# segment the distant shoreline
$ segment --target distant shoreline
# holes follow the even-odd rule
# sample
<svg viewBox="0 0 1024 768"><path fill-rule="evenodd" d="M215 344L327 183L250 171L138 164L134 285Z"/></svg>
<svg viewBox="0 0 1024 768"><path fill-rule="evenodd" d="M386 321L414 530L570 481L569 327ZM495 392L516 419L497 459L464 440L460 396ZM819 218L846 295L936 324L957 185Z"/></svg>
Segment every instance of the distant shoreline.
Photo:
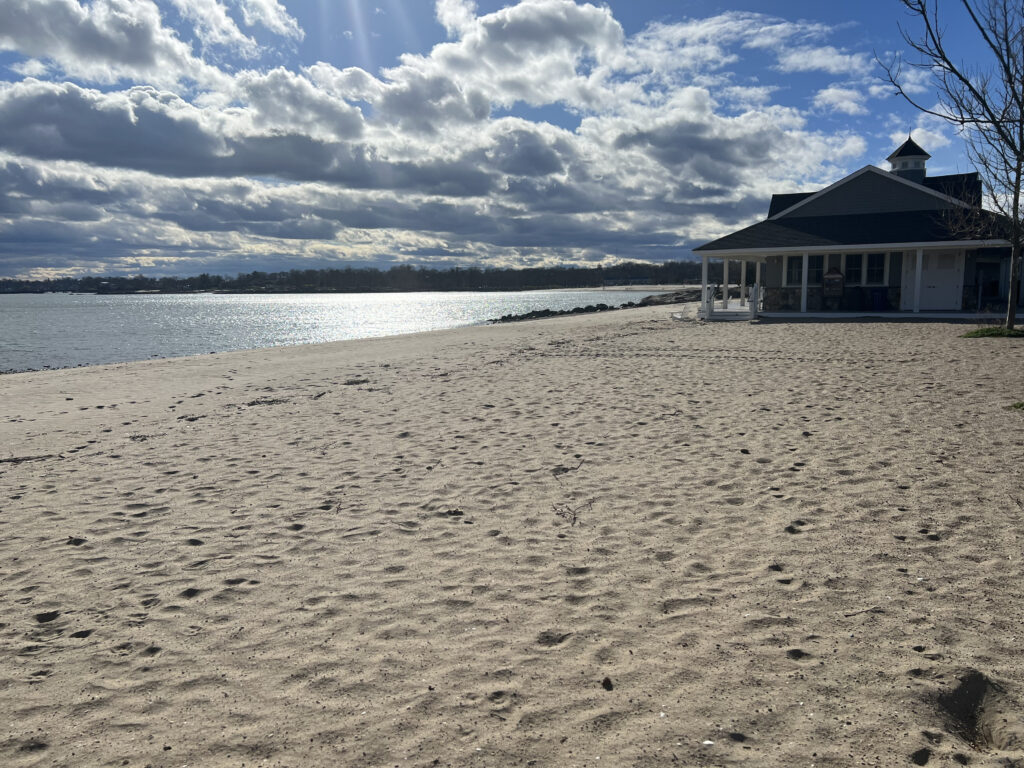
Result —
<svg viewBox="0 0 1024 768"><path fill-rule="evenodd" d="M34 295L55 294L78 295L121 295L134 296L157 295L288 295L375 294L454 293L524 293L548 291L600 291L661 292L682 290L695 287L691 284L615 284L617 285L528 287L503 289L489 287L479 288L388 289L374 290L361 289L353 290L332 289L316 290L243 290L221 289L193 290L107 290L85 291L38 290L0 291L0 295Z"/></svg>

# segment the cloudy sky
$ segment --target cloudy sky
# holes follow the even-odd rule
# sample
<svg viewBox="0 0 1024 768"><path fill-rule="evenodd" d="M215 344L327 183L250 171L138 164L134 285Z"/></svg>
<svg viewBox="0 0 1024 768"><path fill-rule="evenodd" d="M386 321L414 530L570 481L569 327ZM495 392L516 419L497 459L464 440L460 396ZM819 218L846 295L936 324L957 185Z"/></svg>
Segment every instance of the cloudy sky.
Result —
<svg viewBox="0 0 1024 768"><path fill-rule="evenodd" d="M933 155L930 173L969 171L959 141L947 127L922 119L883 84L875 58L900 49L897 0L821 1L613 0L597 4L570 0L0 0L0 277L138 273L178 275L354 265L523 266L687 259L693 246L764 217L771 192L815 189L867 164L879 165L908 132Z"/></svg>

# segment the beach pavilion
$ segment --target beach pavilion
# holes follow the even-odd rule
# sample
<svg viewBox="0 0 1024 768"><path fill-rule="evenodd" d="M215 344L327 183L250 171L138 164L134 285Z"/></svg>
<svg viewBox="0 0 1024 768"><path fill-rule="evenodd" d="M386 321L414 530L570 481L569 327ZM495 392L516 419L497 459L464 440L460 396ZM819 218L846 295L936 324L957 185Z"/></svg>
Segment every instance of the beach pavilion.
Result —
<svg viewBox="0 0 1024 768"><path fill-rule="evenodd" d="M998 217L982 209L982 185L977 172L928 177L926 165L930 155L909 139L889 156L889 172L869 165L817 192L773 194L767 219L693 249L702 256L702 318L798 314L859 315L893 313L996 313L1004 310L1009 286L1009 242L998 235ZM711 259L721 260L726 277L732 260L741 262L740 301L730 303L725 290L718 307L713 300L715 286L708 286L708 266ZM748 306L746 291L748 265L753 265L755 277Z"/></svg>

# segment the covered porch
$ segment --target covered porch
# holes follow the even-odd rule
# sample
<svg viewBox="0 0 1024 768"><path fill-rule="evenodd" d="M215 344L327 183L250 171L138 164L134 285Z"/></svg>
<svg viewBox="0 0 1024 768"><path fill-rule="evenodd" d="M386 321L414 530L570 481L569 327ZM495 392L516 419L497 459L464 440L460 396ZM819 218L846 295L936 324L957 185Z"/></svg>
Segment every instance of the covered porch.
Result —
<svg viewBox="0 0 1024 768"><path fill-rule="evenodd" d="M751 319L758 317L815 316L841 317L890 316L934 314L962 316L972 308L974 316L983 314L979 286L974 284L974 256L977 248L992 247L993 241L817 246L813 248L736 249L702 253L702 301L697 317L708 320ZM721 299L716 300L717 283L710 281L710 260L720 261L727 285L731 261L740 261L739 300L728 298L728 291L723 289ZM971 275L968 281L966 267L970 259ZM752 272L754 285L746 285Z"/></svg>
<svg viewBox="0 0 1024 768"><path fill-rule="evenodd" d="M768 256L760 254L744 254L733 258L722 257L722 296L720 301L716 301L717 284L711 283L709 277L711 256L702 255L702 266L701 303L698 309L698 319L707 320L735 320L754 319L759 315L761 302L762 268ZM739 299L730 299L730 260L738 261L740 265L739 292ZM748 270L753 275L754 283L748 286Z"/></svg>

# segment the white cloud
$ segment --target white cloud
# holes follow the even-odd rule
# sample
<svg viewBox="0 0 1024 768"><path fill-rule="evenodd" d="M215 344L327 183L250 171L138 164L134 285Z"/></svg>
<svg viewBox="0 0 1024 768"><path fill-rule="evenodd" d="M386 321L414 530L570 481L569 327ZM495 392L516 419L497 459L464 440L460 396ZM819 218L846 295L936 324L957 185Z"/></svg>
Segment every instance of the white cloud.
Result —
<svg viewBox="0 0 1024 768"><path fill-rule="evenodd" d="M304 32L299 25L296 19L289 14L284 6L276 0L237 0L242 11L245 23L249 26L262 25L275 34L291 39L300 40L304 39Z"/></svg>
<svg viewBox="0 0 1024 768"><path fill-rule="evenodd" d="M451 38L462 34L471 29L475 20L476 4L473 0L436 0L435 11L436 17Z"/></svg>
<svg viewBox="0 0 1024 768"><path fill-rule="evenodd" d="M40 78L49 74L51 69L46 63L36 59L29 59L13 64L10 68L15 72L25 77Z"/></svg>
<svg viewBox="0 0 1024 768"><path fill-rule="evenodd" d="M918 114L910 133L910 137L920 146L930 153L937 149L950 145L952 141L950 135L953 131L950 125L936 115ZM908 138L907 128L890 131L889 137L894 147L899 146ZM939 110L939 105L934 105L933 109Z"/></svg>
<svg viewBox="0 0 1024 768"><path fill-rule="evenodd" d="M186 79L210 83L216 82L220 73L193 55L188 45L181 41L173 31L163 25L158 7L150 0L95 0L86 6L74 0L4 0L0 5L0 50L16 51L26 56L54 62L59 68L71 76L102 83L115 83L121 78L167 85Z"/></svg>
<svg viewBox="0 0 1024 768"><path fill-rule="evenodd" d="M279 134L300 133L318 140L347 139L358 137L363 131L363 119L359 109L317 87L306 78L280 67L265 73L246 71L238 74L234 80L234 94L239 101L248 105L244 112L251 119L253 128L261 132L271 131Z"/></svg>
<svg viewBox="0 0 1024 768"><path fill-rule="evenodd" d="M797 72L822 71L830 74L863 75L871 71L873 59L866 53L845 53L832 46L821 46L819 47L800 47L787 50L779 56L779 69L784 72Z"/></svg>
<svg viewBox="0 0 1024 768"><path fill-rule="evenodd" d="M234 21L228 14L226 8L217 0L170 0L182 16L193 23L197 37L206 46L221 46L231 49L246 58L255 58L258 54L259 50L255 40L243 34Z"/></svg>
<svg viewBox="0 0 1024 768"><path fill-rule="evenodd" d="M300 68L268 67L264 58L233 74L210 64L224 51L248 56L264 35L240 29L235 16L292 41L302 38L298 24L276 0L173 0L187 24L180 35L199 42L196 54L162 18L152 0L11 0L0 8L0 45L20 52L23 81L0 83L0 202L0 274L11 272L7 255L36 235L39 260L65 258L78 270L92 247L110 265L144 258L162 266L184 258L235 266L249 258L376 259L488 260L495 265L682 256L684 246L763 216L770 193L831 182L867 149L856 132L814 129L805 99L783 104L789 86L773 67L796 47L807 53L807 71L859 65L864 56L827 46L828 28L748 12L656 24L628 37L607 6L569 0L525 0L484 15L470 0L436 0L435 13L451 39L379 73L321 62ZM854 82L821 88L815 107L858 115L866 97ZM509 115L523 103L566 116L564 126ZM764 62L758 77L741 77L735 64L749 56ZM55 78L54 67L82 79L109 87L87 87ZM28 23L42 8L50 12L40 30ZM134 28L126 21L128 7L138 11Z"/></svg>
<svg viewBox="0 0 1024 768"><path fill-rule="evenodd" d="M814 95L813 102L814 106L820 109L837 112L849 115L855 115L866 114L868 110L865 106L866 94L856 88L832 85L824 89L820 90Z"/></svg>

